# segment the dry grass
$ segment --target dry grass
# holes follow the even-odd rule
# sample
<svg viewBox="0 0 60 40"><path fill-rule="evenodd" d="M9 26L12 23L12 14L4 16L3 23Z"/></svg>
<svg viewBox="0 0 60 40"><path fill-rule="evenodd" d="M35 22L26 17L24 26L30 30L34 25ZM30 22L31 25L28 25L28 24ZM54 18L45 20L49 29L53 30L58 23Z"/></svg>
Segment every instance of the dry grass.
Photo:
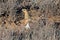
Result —
<svg viewBox="0 0 60 40"><path fill-rule="evenodd" d="M31 0L0 0L0 40L60 40L60 1L58 0L33 0L35 1ZM25 26L29 21L29 25L31 29L27 30L29 31L25 30Z"/></svg>

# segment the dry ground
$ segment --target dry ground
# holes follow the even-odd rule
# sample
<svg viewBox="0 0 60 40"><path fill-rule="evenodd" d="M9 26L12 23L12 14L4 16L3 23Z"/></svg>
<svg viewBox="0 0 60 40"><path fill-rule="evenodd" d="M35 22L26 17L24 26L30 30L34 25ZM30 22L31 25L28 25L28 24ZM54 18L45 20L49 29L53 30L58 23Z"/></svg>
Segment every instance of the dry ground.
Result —
<svg viewBox="0 0 60 40"><path fill-rule="evenodd" d="M0 40L60 40L60 0L0 0ZM23 11L22 10L22 9L26 9L29 15L30 22L29 20L30 29L29 30L25 30L25 27L24 29L25 25L24 22L25 22L24 18L25 16Z"/></svg>

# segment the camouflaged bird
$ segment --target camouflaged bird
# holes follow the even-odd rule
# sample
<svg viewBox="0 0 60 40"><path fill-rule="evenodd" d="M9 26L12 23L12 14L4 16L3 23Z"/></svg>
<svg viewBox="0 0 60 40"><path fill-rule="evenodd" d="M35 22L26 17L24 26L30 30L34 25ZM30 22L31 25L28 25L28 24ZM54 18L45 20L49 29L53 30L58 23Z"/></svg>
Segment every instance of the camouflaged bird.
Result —
<svg viewBox="0 0 60 40"><path fill-rule="evenodd" d="M30 29L29 22L29 17L28 13L26 9L22 9L22 11L23 11L25 16L24 19L24 24L26 29Z"/></svg>

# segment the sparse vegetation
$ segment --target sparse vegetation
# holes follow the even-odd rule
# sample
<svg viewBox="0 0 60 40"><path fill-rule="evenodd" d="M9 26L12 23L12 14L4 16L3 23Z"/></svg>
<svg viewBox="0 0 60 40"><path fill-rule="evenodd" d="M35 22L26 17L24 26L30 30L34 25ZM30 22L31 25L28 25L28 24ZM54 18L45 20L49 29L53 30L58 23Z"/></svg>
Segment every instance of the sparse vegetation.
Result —
<svg viewBox="0 0 60 40"><path fill-rule="evenodd" d="M60 40L60 0L0 0L0 40ZM29 19L29 21L28 19L30 28L31 29L27 30L24 28L27 23L25 19L25 17ZM28 15L26 16L24 12L21 10L26 9L28 13L27 12ZM29 17L27 16L29 15Z"/></svg>

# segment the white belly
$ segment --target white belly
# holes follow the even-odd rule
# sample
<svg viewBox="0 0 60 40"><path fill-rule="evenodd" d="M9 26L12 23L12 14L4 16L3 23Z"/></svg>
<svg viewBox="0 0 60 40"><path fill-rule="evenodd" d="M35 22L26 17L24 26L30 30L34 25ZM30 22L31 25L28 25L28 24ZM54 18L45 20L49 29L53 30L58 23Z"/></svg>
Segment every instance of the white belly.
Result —
<svg viewBox="0 0 60 40"><path fill-rule="evenodd" d="M26 29L30 29L29 23L27 23L25 27Z"/></svg>

